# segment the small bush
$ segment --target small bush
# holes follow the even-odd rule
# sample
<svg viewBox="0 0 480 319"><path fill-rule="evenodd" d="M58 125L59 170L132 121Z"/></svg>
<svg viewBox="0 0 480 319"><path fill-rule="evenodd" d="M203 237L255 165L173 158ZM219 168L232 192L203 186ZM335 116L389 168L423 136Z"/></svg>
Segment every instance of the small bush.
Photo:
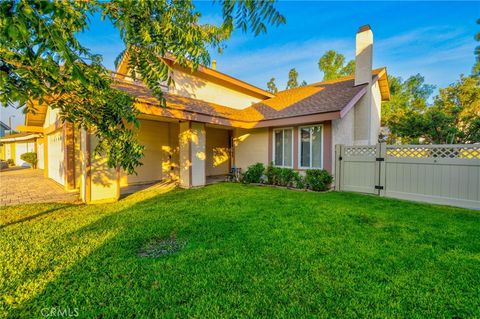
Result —
<svg viewBox="0 0 480 319"><path fill-rule="evenodd" d="M279 172L279 181L278 185L283 186L288 186L286 187L293 186L294 182L294 178L295 174L294 170L289 168L281 168Z"/></svg>
<svg viewBox="0 0 480 319"><path fill-rule="evenodd" d="M7 159L7 164L10 166L14 166L15 165L14 160L10 158L11 159Z"/></svg>
<svg viewBox="0 0 480 319"><path fill-rule="evenodd" d="M266 179L267 184L274 185L278 185L278 184L280 180L280 174L281 168L273 166L273 162L271 162L267 168L265 172L266 177L267 181Z"/></svg>
<svg viewBox="0 0 480 319"><path fill-rule="evenodd" d="M264 173L265 169L264 164L262 163L257 163L248 167L246 172L243 174L242 178L242 182L247 184L250 183L259 183L262 181L262 177Z"/></svg>
<svg viewBox="0 0 480 319"><path fill-rule="evenodd" d="M36 168L37 162L37 154L34 152L29 152L27 153L21 154L20 157L22 160L28 163L33 167L31 168Z"/></svg>
<svg viewBox="0 0 480 319"><path fill-rule="evenodd" d="M297 171L296 172L295 170L293 179L294 181L294 187L298 189L304 189L305 187L305 180L303 176Z"/></svg>
<svg viewBox="0 0 480 319"><path fill-rule="evenodd" d="M328 189L330 185L333 181L333 177L332 176L328 171L319 169L312 169L306 171L305 182L306 186L310 189L316 191L324 191Z"/></svg>

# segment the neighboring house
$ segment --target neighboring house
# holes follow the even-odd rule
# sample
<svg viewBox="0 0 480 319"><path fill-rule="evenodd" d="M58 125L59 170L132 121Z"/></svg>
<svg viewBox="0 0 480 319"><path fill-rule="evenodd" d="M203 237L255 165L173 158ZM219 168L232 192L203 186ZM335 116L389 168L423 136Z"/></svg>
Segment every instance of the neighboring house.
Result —
<svg viewBox="0 0 480 319"><path fill-rule="evenodd" d="M21 166L28 167L31 166L20 158L22 154L30 152L36 152L38 157L37 167L43 169L43 154L40 152L38 152L38 145L41 145L43 140L41 134L24 132L25 133L19 133L7 135L6 137L0 138L0 144L3 144L2 158L0 159L5 160L12 159L16 166Z"/></svg>
<svg viewBox="0 0 480 319"><path fill-rule="evenodd" d="M12 129L7 125L1 121L0 122L0 138L6 135L5 131L10 130Z"/></svg>
<svg viewBox="0 0 480 319"><path fill-rule="evenodd" d="M63 185L67 190L79 189L81 197L85 202L99 202L119 199L121 187L164 180L178 180L182 187L192 187L205 185L209 177L227 174L232 166L245 169L256 162L269 163L302 171L311 168L323 168L334 173L334 144L376 144L380 126L381 101L389 100L389 93L386 68L372 70L373 35L369 27L365 26L360 29L356 37L356 74L336 80L321 82L273 94L210 68L202 67L195 71L183 68L176 64L173 58L163 58L170 64L175 85L165 86L166 108L162 108L146 86L129 78L128 59L124 58L114 74L116 87L137 97L136 107L140 112L140 127L137 133L138 139L145 147L143 165L137 168L137 174L129 174L108 168L104 157L93 154L97 141L93 133L77 129L73 123L63 123L59 120L58 111L43 105L36 106L36 114L26 114L26 124L20 130L45 134L43 143L45 175Z"/></svg>

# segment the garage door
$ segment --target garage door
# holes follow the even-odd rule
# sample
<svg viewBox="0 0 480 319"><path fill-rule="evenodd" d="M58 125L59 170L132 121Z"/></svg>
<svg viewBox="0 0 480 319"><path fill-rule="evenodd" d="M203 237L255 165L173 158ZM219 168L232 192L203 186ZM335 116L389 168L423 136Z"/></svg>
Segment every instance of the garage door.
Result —
<svg viewBox="0 0 480 319"><path fill-rule="evenodd" d="M30 152L34 152L34 143L32 142L16 142L15 159L15 163L17 166L30 167L30 164L27 163L21 159L21 155Z"/></svg>
<svg viewBox="0 0 480 319"><path fill-rule="evenodd" d="M43 142L41 142L37 144L37 168L42 169L44 169L44 146Z"/></svg>
<svg viewBox="0 0 480 319"><path fill-rule="evenodd" d="M10 143L6 143L5 145L4 143L5 153L5 160L12 159L11 154L12 154L11 151L11 145Z"/></svg>
<svg viewBox="0 0 480 319"><path fill-rule="evenodd" d="M58 132L48 136L48 176L55 181L64 186L64 157L63 136L62 132Z"/></svg>

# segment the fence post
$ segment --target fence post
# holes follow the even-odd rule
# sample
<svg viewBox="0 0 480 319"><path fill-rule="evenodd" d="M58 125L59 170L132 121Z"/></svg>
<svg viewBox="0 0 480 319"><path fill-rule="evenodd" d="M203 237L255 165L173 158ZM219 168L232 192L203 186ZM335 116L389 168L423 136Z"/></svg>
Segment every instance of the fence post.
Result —
<svg viewBox="0 0 480 319"><path fill-rule="evenodd" d="M341 169L342 161L341 161L343 149L343 145L339 144L335 144L335 181L334 179L335 186L335 190L337 191L341 191Z"/></svg>
<svg viewBox="0 0 480 319"><path fill-rule="evenodd" d="M385 196L386 188L387 187L386 182L386 167L387 163L386 152L386 144L387 143L383 142L378 144L379 155L378 157L384 160L378 161L379 165L379 174L378 185L382 187L379 190L379 195L381 196Z"/></svg>

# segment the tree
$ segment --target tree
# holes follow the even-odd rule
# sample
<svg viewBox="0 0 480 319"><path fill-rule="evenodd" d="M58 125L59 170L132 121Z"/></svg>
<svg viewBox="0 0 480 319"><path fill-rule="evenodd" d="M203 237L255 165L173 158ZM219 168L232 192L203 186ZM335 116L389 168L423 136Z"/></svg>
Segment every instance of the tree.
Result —
<svg viewBox="0 0 480 319"><path fill-rule="evenodd" d="M355 61L351 60L345 66L345 56L333 50L328 50L319 60L318 64L319 68L324 74L323 80L331 80L336 79L343 76L354 74L355 68Z"/></svg>
<svg viewBox="0 0 480 319"><path fill-rule="evenodd" d="M392 143L399 141L403 143L413 143L412 136L416 136L421 133L419 125L411 125L405 121L406 116L412 113L416 114L425 111L427 107L427 101L434 89L434 86L425 83L424 77L418 74L404 81L399 77L389 76L388 80L391 96L389 101L382 104L382 126L388 127L391 133L388 138L387 142ZM409 132L409 130L413 130L418 133Z"/></svg>
<svg viewBox="0 0 480 319"><path fill-rule="evenodd" d="M445 88L440 90L438 95L434 97L433 105L428 105L427 100L432 91L433 87L425 84L423 78L419 74L403 82L398 78L393 78L390 84L392 96L391 101L386 103L382 111L385 116L384 121L391 131L391 142L400 141L404 143L419 143L421 137L425 143L443 144L472 143L480 142L480 78L473 76L467 77L463 76L456 82Z"/></svg>
<svg viewBox="0 0 480 319"><path fill-rule="evenodd" d="M288 74L288 80L286 89L290 89L299 87L298 82L298 73L295 68L290 69L290 70Z"/></svg>
<svg viewBox="0 0 480 319"><path fill-rule="evenodd" d="M302 87L308 85L308 83L304 80L303 80L300 85L300 87Z"/></svg>
<svg viewBox="0 0 480 319"><path fill-rule="evenodd" d="M201 64L208 65L210 60L208 48L222 50L224 42L235 28L252 32L256 35L266 31L266 24L275 25L285 23L285 19L275 8L273 2L255 0L239 2L231 1L220 1L223 21L220 26L199 23L200 13L196 11L192 1L153 1L115 0L104 2L99 0L83 1L59 1L12 0L0 2L0 101L1 105L27 106L27 111L35 111L35 105L48 102L49 106L60 109L62 118L91 131L99 138L99 145L95 151L107 154L109 167L120 167L132 173L139 164L143 151L130 127L138 126L137 113L134 107L134 98L112 88L112 80L108 71L101 64L101 57L91 52L78 41L77 35L88 28L89 16L100 13L103 19L109 19L119 31L128 53L128 62L134 78L140 78L163 103L161 83L171 83L169 66L161 57L171 53L180 65L194 69Z"/></svg>
<svg viewBox="0 0 480 319"><path fill-rule="evenodd" d="M278 92L278 89L275 83L275 78L271 78L267 83L267 91L268 91L275 94L276 93Z"/></svg>

